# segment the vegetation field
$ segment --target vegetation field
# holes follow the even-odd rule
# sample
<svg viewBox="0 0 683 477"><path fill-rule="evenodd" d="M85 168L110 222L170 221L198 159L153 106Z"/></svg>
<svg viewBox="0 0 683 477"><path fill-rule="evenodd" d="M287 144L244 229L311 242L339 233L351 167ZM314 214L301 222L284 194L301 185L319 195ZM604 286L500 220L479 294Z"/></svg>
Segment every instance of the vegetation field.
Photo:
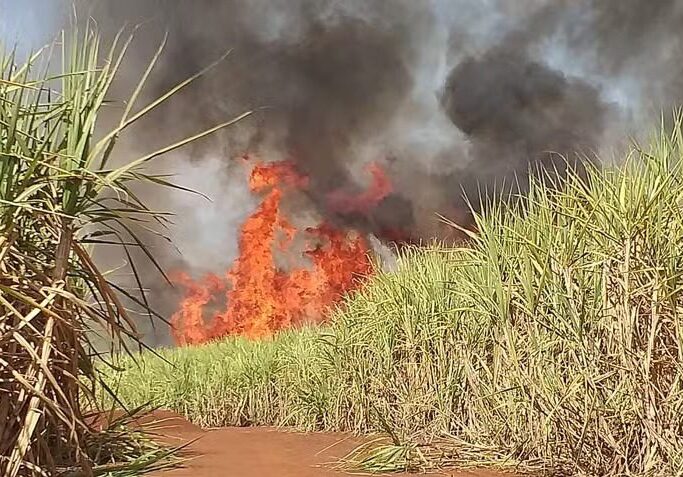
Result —
<svg viewBox="0 0 683 477"><path fill-rule="evenodd" d="M498 467L553 475L666 476L683 475L683 187L681 115L677 115L674 126L656 136L646 149L635 147L618 167L602 169L588 165L586 174L570 173L560 188L549 175L536 179L525 199L504 201L476 217L477 232L463 248L432 247L403 250L397 272L376 274L362 291L348 297L326 326L284 332L265 342L236 338L204 346L163 350L121 360L122 372L109 371L108 381L128 407L149 403L178 411L202 426L281 424L305 430L338 430L388 435L382 445L360 451L352 458L367 470L418 469L444 464Z"/></svg>

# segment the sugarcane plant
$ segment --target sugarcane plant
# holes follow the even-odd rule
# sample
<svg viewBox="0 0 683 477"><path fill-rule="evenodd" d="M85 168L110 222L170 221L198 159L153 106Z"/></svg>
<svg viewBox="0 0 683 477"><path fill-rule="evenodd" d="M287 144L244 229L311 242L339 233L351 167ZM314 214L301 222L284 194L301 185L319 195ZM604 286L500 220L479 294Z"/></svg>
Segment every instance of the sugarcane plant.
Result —
<svg viewBox="0 0 683 477"><path fill-rule="evenodd" d="M15 53L0 49L0 475L11 477L22 475L98 475L115 465L115 456L103 451L102 434L87 413L98 408L93 394L99 385L97 355L91 342L91 330L104 330L111 348L129 349L127 344L141 342L127 302L149 309L142 285L134 293L117 285L93 260L91 252L95 243L120 244L129 253L131 246L141 249L144 257L159 265L130 222L147 222L165 226L165 216L148 208L130 188L143 183L173 187L165 179L145 171L150 161L248 117L248 112L141 157L133 158L121 167L112 167L116 143L122 133L208 71L211 65L150 103L136 109L144 87L163 51L164 40L122 108L123 112L111 130L102 131L97 122L134 35L122 31L106 49L95 27L90 24L63 35L53 44L20 61ZM134 260L129 265L136 273Z"/></svg>

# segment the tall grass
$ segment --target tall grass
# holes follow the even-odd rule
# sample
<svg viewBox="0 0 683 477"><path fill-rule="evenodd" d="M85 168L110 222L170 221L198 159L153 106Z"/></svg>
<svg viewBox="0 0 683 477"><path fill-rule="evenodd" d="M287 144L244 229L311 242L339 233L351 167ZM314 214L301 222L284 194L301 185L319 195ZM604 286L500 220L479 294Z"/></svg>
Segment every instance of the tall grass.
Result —
<svg viewBox="0 0 683 477"><path fill-rule="evenodd" d="M478 231L467 247L411 249L402 253L398 272L377 274L363 290L348 299L327 327L286 332L265 343L233 339L207 346L163 351L170 365L148 354L121 374L110 376L130 405L150 401L182 412L201 425L279 424L303 428L385 433L391 438L387 445L352 457L369 470L422 467L446 463L462 466L487 466L558 475L618 476L683 476L683 136L679 114L672 132L658 135L647 149L634 148L621 166L602 170L589 165L582 175L571 172L559 187L550 176L534 179L527 198L502 203L476 217Z"/></svg>
<svg viewBox="0 0 683 477"><path fill-rule="evenodd" d="M190 82L192 78L151 103L137 109L137 99L160 53L160 49L126 103L117 126L96 136L99 114L108 101L109 91L132 39L121 35L106 50L91 24L21 62L11 53L0 52L0 475L11 477L19 475L55 475L67 471L75 475L90 475L110 469L99 464L111 464L105 441L83 410L93 404L98 375L89 330L104 330L112 347L120 351L126 343L139 341L134 322L123 303L127 298L148 309L142 288L136 295L116 287L91 259L90 250L95 243L112 243L127 248L141 248L154 263L154 257L131 229L130 222L161 226L164 216L148 209L129 188L136 184L171 185L145 172L144 166L153 159L237 121L240 117L114 168L110 164L119 135ZM132 272L137 277L136 265L131 262Z"/></svg>

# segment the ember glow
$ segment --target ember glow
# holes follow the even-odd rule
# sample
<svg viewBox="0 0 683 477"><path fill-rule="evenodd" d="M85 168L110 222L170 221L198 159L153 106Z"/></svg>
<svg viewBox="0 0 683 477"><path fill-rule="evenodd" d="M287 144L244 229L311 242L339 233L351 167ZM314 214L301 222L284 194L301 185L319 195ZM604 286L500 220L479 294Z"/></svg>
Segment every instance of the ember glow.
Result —
<svg viewBox="0 0 683 477"><path fill-rule="evenodd" d="M265 194L258 208L243 224L239 241L239 257L224 276L208 275L196 281L184 272L176 272L172 278L185 292L178 310L172 317L173 333L176 343L183 345L202 343L230 335L242 335L252 338L266 337L277 331L309 321L322 321L328 308L339 300L344 294L357 288L372 270L367 239L354 232L337 229L326 223L300 230L293 226L282 211L282 200L289 193L307 188L308 178L299 174L291 162L264 163L256 164L251 170L249 185L252 193ZM377 165L372 167L373 182L366 193L356 197L350 205L361 208L372 204L391 185ZM307 258L310 263L303 266L293 266L286 270L277 266L276 255L288 258ZM296 250L294 242L302 233L306 246Z"/></svg>

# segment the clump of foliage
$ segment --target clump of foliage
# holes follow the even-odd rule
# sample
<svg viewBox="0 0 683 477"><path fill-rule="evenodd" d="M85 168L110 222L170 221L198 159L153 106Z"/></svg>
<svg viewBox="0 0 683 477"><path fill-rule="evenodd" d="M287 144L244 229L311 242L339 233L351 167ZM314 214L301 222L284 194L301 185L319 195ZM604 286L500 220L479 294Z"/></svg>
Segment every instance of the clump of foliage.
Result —
<svg viewBox="0 0 683 477"><path fill-rule="evenodd" d="M527 198L498 206L477 219L478 234L472 234L470 247L445 252L414 252L403 273L379 278L375 284L350 301L333 326L331 342L344 384L350 428L363 429L374 415L382 417L406 445L429 444L445 451L443 457L461 465L488 464L562 475L678 476L683 470L683 184L681 115L677 115L673 132L656 137L649 149L634 148L620 167L601 170L589 165L586 176L572 173L559 185L552 179L536 179Z"/></svg>
<svg viewBox="0 0 683 477"><path fill-rule="evenodd" d="M96 357L90 342L92 330L105 331L114 350L138 340L135 325L123 302L128 299L147 309L144 293L131 294L113 284L91 259L90 248L94 243L113 243L128 248L140 247L154 260L130 226L131 220L164 226L164 217L148 209L129 188L138 183L167 184L160 178L145 174L144 167L150 160L230 124L240 118L225 123L115 168L110 166L119 134L195 79L183 82L155 101L136 110L136 102L161 51L161 47L127 102L115 129L95 137L98 117L132 39L120 35L106 52L97 33L89 24L81 34L63 35L60 41L20 63L13 53L0 53L0 475L11 477L19 475L54 475L67 471L72 475L90 475L104 472L114 459L105 435L115 435L122 448L143 449L131 433L127 448L121 440L127 435L110 429L107 434L96 427L83 409L93 410L97 382ZM130 454L123 457L129 463L135 460Z"/></svg>

